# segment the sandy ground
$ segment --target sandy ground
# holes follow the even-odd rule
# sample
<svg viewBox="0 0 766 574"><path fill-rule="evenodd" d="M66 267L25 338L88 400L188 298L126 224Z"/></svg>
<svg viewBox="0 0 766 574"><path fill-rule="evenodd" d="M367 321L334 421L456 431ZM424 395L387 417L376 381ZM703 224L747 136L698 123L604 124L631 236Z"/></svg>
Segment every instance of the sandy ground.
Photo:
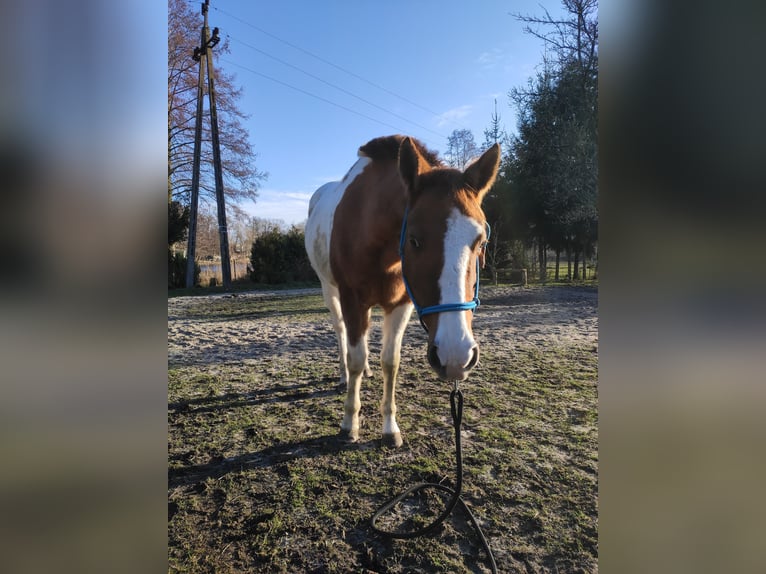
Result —
<svg viewBox="0 0 766 574"><path fill-rule="evenodd" d="M319 289L239 293L235 295L212 295L204 297L179 297L168 301L168 357L171 364L206 364L212 362L238 362L267 353L286 355L316 351L333 352L337 349L327 313L317 313L310 319L299 322L280 322L277 327L272 321L264 321L256 314L249 316L233 315L230 320L202 321L189 313L190 308L210 302L222 302L228 298L236 298L238 303L252 301L256 307L259 300L302 295L320 295ZM481 295L482 304L475 315L473 330L481 347L510 351L531 345L543 347L552 343L598 348L597 289L585 287L526 288L502 286L484 286ZM405 337L404 349L413 345L420 348L426 340L414 314ZM381 320L379 315L374 314L370 334L371 359L379 350Z"/></svg>

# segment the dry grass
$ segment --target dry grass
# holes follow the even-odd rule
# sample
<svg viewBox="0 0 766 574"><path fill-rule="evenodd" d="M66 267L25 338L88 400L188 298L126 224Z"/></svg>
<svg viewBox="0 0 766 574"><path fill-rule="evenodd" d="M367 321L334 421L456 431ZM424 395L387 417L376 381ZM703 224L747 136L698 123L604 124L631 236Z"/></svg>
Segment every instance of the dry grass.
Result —
<svg viewBox="0 0 766 574"><path fill-rule="evenodd" d="M475 535L458 511L431 535L411 541L391 541L374 534L368 523L373 513L386 499L418 481L454 483L454 449L447 386L435 379L425 365L424 338L415 321L408 329L397 396L405 445L396 451L379 447L381 382L379 372L363 386L361 442L347 445L335 439L344 401L337 389L335 342L319 295L305 294L184 299L170 303L169 430L169 563L171 572L398 573L413 572L489 572L488 564ZM597 572L597 382L596 291L588 288L502 289L486 288L474 327L482 348L482 361L463 388L466 397L463 431L465 472L464 496L487 534L501 572ZM370 349L377 355L380 318L375 315Z"/></svg>

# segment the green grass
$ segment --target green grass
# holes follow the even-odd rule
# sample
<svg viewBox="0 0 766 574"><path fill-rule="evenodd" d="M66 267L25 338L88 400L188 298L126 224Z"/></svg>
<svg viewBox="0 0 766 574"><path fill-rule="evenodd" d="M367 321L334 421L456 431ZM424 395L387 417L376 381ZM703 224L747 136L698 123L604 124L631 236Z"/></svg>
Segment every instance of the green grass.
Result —
<svg viewBox="0 0 766 574"><path fill-rule="evenodd" d="M566 260L562 257L559 268L559 280L555 280L555 258L549 259L546 268L546 278L544 281L539 278L539 271L532 272L532 268L528 269L527 279L529 285L564 286L598 286L598 276L596 268L590 264L587 266L587 278L582 278L582 263L580 263L580 276L577 280L571 279L567 279L567 265ZM485 284L491 284L491 277L487 268L482 273L481 281ZM520 283L514 282L510 282L500 279L498 285L517 285Z"/></svg>
<svg viewBox="0 0 766 574"><path fill-rule="evenodd" d="M230 289L225 289L220 283L214 287L205 286L206 282L202 285L197 286L190 288L168 289L168 298L184 296L203 296L215 294L238 293L252 291L281 291L293 289L320 288L320 284L318 280L309 282L295 282L272 285L274 284L256 283L247 278L233 280Z"/></svg>
<svg viewBox="0 0 766 574"><path fill-rule="evenodd" d="M239 319L244 320L261 318L272 320L285 317L294 320L309 315L323 315L328 313L321 295L299 295L288 297L265 297L259 298L255 301L244 302L235 298L201 299L185 308L184 313L185 318L209 321Z"/></svg>

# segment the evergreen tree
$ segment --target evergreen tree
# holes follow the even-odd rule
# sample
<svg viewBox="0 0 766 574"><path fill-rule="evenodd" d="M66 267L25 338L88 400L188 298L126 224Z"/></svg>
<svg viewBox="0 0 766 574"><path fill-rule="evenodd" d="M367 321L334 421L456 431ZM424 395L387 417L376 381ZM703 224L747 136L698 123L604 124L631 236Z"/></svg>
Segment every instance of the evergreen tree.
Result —
<svg viewBox="0 0 766 574"><path fill-rule="evenodd" d="M597 239L597 180L598 176L597 115L598 32L595 0L563 0L569 19L555 20L546 12L544 17L517 16L528 25L526 30L545 40L555 58L544 62L543 68L525 89L514 88L509 95L519 110L518 135L513 139L508 159L506 177L510 187L509 205L516 234L537 248L541 279L546 279L547 249L552 248L557 254L557 276L559 256L563 252L575 259L574 279L579 277L579 260L593 253Z"/></svg>

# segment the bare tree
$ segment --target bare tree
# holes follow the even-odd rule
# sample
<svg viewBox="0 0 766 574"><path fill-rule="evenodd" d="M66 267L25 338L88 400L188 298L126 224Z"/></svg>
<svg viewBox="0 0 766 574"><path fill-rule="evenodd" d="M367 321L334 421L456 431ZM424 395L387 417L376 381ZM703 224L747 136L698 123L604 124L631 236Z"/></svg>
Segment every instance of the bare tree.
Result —
<svg viewBox="0 0 766 574"><path fill-rule="evenodd" d="M213 259L220 256L220 251L217 215L209 208L199 209L197 223L197 237L196 244L197 256L201 259Z"/></svg>
<svg viewBox="0 0 766 574"><path fill-rule="evenodd" d="M259 218L237 210L229 225L230 244L237 255L245 254L249 254L255 240L260 236L274 231L285 232L290 228L283 220Z"/></svg>
<svg viewBox="0 0 766 574"><path fill-rule="evenodd" d="M452 167L463 170L472 159L479 154L479 150L475 142L473 134L469 129L460 129L454 130L448 138L448 146L446 154L447 163Z"/></svg>
<svg viewBox="0 0 766 574"><path fill-rule="evenodd" d="M547 9L541 6L545 16L536 16L513 14L515 18L525 24L524 31L544 41L546 46L552 49L559 62L575 61L585 70L592 71L597 66L598 52L598 0L560 0L568 16L561 19L556 19L551 16Z"/></svg>
<svg viewBox="0 0 766 574"><path fill-rule="evenodd" d="M193 49L200 45L201 13L192 9L187 0L168 0L168 199L188 203L191 182L198 71L198 63L192 59ZM217 65L215 69L216 103L218 118L225 192L228 205L257 197L257 188L267 175L255 167L256 156L250 143L248 133L241 122L248 117L238 108L241 90L235 86L234 77ZM212 164L212 150L209 120L203 123L200 183L200 199L209 204L216 202ZM229 53L228 41L224 40L215 47L215 54Z"/></svg>

